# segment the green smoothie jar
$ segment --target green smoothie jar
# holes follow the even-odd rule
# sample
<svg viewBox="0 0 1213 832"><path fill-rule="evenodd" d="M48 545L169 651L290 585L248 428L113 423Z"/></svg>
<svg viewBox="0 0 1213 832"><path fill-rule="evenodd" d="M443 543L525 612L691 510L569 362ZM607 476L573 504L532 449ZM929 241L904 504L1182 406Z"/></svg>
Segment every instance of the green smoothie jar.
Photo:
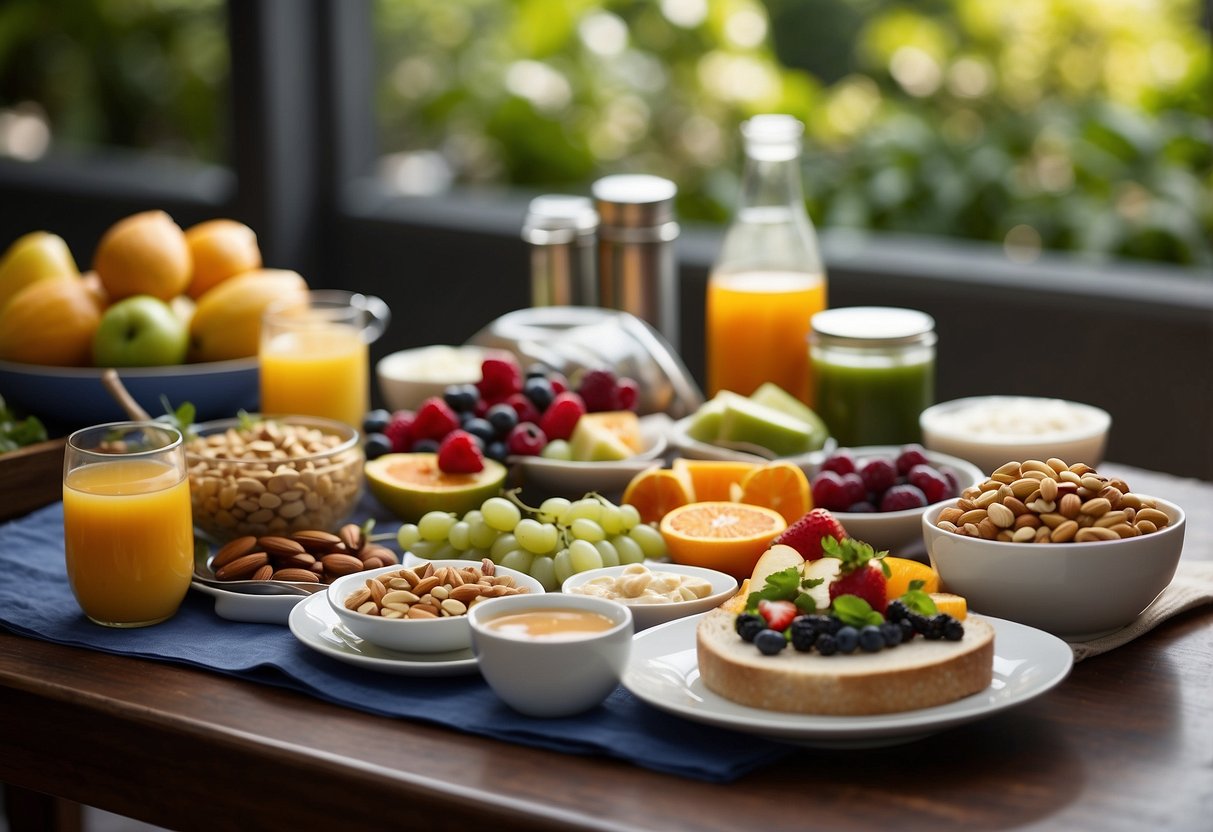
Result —
<svg viewBox="0 0 1213 832"><path fill-rule="evenodd" d="M935 346L937 340L932 317L917 310L880 307L842 307L819 312L812 318L809 349L816 385L816 412L822 417L839 446L898 445L921 441L919 414L934 402Z"/></svg>

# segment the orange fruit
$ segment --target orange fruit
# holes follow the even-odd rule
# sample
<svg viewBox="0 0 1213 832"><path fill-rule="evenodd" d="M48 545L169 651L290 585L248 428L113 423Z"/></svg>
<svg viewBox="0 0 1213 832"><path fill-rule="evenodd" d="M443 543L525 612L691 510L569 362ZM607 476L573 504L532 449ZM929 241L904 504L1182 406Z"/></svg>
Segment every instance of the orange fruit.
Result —
<svg viewBox="0 0 1213 832"><path fill-rule="evenodd" d="M731 485L740 484L744 477L759 466L758 462L713 460L695 460L680 457L673 462L673 469L684 471L690 477L696 498L703 501L727 501L731 499Z"/></svg>
<svg viewBox="0 0 1213 832"><path fill-rule="evenodd" d="M958 620L964 621L967 616L967 602L965 598L956 594L933 592L931 597L935 604L939 613L945 613L951 615Z"/></svg>
<svg viewBox="0 0 1213 832"><path fill-rule="evenodd" d="M43 279L23 287L0 311L0 359L33 364L56 366L88 366L91 362L93 337L100 323L101 305L82 279L70 275Z"/></svg>
<svg viewBox="0 0 1213 832"><path fill-rule="evenodd" d="M719 607L735 615L744 612L749 593L749 589L751 581L750 578L746 578L740 582L737 593L725 601Z"/></svg>
<svg viewBox="0 0 1213 832"><path fill-rule="evenodd" d="M940 581L939 574L929 565L914 560L890 556L886 556L883 560L890 568L891 573L887 581L887 596L890 601L899 597L909 590L910 581L919 580L924 582L921 590L929 594L940 592Z"/></svg>
<svg viewBox="0 0 1213 832"><path fill-rule="evenodd" d="M671 510L662 518L659 527L672 560L677 563L716 569L741 579L749 576L758 560L779 534L788 526L780 513L766 507L725 501L691 503Z"/></svg>
<svg viewBox="0 0 1213 832"><path fill-rule="evenodd" d="M682 471L654 467L642 471L631 480L625 489L621 502L633 505L639 513L643 523L658 523L671 510L688 504L696 500L694 488L688 476Z"/></svg>
<svg viewBox="0 0 1213 832"><path fill-rule="evenodd" d="M764 506L780 513L788 524L797 521L813 507L808 477L800 467L787 461L777 461L762 465L746 475L737 488L737 501L749 504Z"/></svg>
<svg viewBox="0 0 1213 832"><path fill-rule="evenodd" d="M135 294L148 294L166 301L183 292L189 283L192 268L190 251L181 228L164 211L154 210L128 216L109 228L99 242L94 257L93 265L112 303Z"/></svg>
<svg viewBox="0 0 1213 832"><path fill-rule="evenodd" d="M214 219L193 226L184 232L192 261L192 274L185 293L195 300L215 285L238 274L260 268L262 264L262 258L255 232L245 224L229 219Z"/></svg>

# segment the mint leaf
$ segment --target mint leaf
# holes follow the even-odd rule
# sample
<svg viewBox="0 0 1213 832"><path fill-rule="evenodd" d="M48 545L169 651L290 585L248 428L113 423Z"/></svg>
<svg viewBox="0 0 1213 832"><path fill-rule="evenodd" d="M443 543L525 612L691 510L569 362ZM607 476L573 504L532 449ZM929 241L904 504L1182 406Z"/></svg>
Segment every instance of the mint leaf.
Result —
<svg viewBox="0 0 1213 832"><path fill-rule="evenodd" d="M868 602L857 596L849 594L844 594L835 598L831 608L834 616L845 624L860 628L867 625L879 625L884 622L884 617L873 609Z"/></svg>
<svg viewBox="0 0 1213 832"><path fill-rule="evenodd" d="M922 581L912 581L910 589L899 598L912 612L926 616L931 616L937 614L938 610L930 595L921 590ZM920 587L913 587L916 582Z"/></svg>
<svg viewBox="0 0 1213 832"><path fill-rule="evenodd" d="M772 574L767 579L762 589L750 593L747 597L746 609L751 610L756 609L760 600L795 600L799 592L799 586L801 578L799 568L793 566Z"/></svg>

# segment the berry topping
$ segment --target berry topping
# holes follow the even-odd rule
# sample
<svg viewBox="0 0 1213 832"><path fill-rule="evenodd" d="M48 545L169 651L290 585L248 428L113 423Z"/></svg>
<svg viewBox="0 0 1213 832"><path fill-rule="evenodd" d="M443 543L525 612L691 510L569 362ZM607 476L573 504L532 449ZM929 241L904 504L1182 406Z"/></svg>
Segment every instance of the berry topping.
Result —
<svg viewBox="0 0 1213 832"><path fill-rule="evenodd" d="M902 643L904 639L904 633L900 623L886 621L885 623L879 626L879 631L885 647L895 647Z"/></svg>
<svg viewBox="0 0 1213 832"><path fill-rule="evenodd" d="M512 429L506 441L507 452L512 455L529 456L539 455L547 442L547 438L541 428L530 422L521 422Z"/></svg>
<svg viewBox="0 0 1213 832"><path fill-rule="evenodd" d="M813 502L815 506L834 511L843 511L855 501L849 498L849 490L843 480L842 475L832 470L822 470L812 481L811 487Z"/></svg>
<svg viewBox="0 0 1213 832"><path fill-rule="evenodd" d="M821 464L821 470L826 471L831 471L840 475L856 472L856 465L854 459L848 451L838 451L827 457Z"/></svg>
<svg viewBox="0 0 1213 832"><path fill-rule="evenodd" d="M899 474L906 475L915 465L924 464L930 464L921 445L912 444L902 447L900 452L896 460L896 464Z"/></svg>
<svg viewBox="0 0 1213 832"><path fill-rule="evenodd" d="M773 543L787 545L793 548L807 561L819 560L823 555L822 540L828 536L840 540L846 537L846 531L838 521L828 510L816 507L794 522L775 539Z"/></svg>
<svg viewBox="0 0 1213 832"><path fill-rule="evenodd" d="M782 632L772 629L765 629L757 633L754 639L754 643L761 653L765 655L775 655L787 647L787 641Z"/></svg>
<svg viewBox="0 0 1213 832"><path fill-rule="evenodd" d="M811 650L819 637L820 632L808 616L798 616L793 621L789 629L791 643L794 649L800 652L807 652Z"/></svg>
<svg viewBox="0 0 1213 832"><path fill-rule="evenodd" d="M484 468L484 459L478 440L464 430L453 430L442 441L438 449L438 468L445 473L467 474L481 472Z"/></svg>
<svg viewBox="0 0 1213 832"><path fill-rule="evenodd" d="M393 452L405 452L410 448L414 440L413 431L415 415L412 411L401 410L393 413L384 433L390 440Z"/></svg>
<svg viewBox="0 0 1213 832"><path fill-rule="evenodd" d="M488 420L478 417L473 416L463 421L462 426L463 430L481 440L484 445L494 440L498 433L494 427Z"/></svg>
<svg viewBox="0 0 1213 832"><path fill-rule="evenodd" d="M895 484L898 476L895 464L890 460L882 458L874 458L865 462L858 471L867 491L879 494L884 492Z"/></svg>
<svg viewBox="0 0 1213 832"><path fill-rule="evenodd" d="M869 544L848 538L841 541L827 541L823 546L826 556L838 557L843 562L837 578L830 584L828 592L831 602L844 595L852 595L866 602L872 610L883 615L888 603L886 565L881 561L886 552L876 553Z"/></svg>
<svg viewBox="0 0 1213 832"><path fill-rule="evenodd" d="M824 633L818 636L815 646L819 654L823 656L829 656L835 654L838 650L836 635Z"/></svg>
<svg viewBox="0 0 1213 832"><path fill-rule="evenodd" d="M600 412L620 409L618 398L617 382L615 374L608 370L597 369L585 372L581 377L576 391L581 397L588 412Z"/></svg>
<svg viewBox="0 0 1213 832"><path fill-rule="evenodd" d="M859 631L853 626L846 625L839 629L834 638L838 651L847 654L854 652L857 648L859 644Z"/></svg>
<svg viewBox="0 0 1213 832"><path fill-rule="evenodd" d="M860 629L858 635L859 647L866 652L877 652L885 647L885 639L882 633L880 626L869 624Z"/></svg>
<svg viewBox="0 0 1213 832"><path fill-rule="evenodd" d="M507 435L522 420L520 415L510 403L501 403L492 406L486 412L485 418L497 435Z"/></svg>
<svg viewBox="0 0 1213 832"><path fill-rule="evenodd" d="M566 392L556 395L550 406L542 415L539 424L546 436L550 439L569 439L582 415L587 411L586 404L578 394Z"/></svg>
<svg viewBox="0 0 1213 832"><path fill-rule="evenodd" d="M792 621L800 613L795 604L789 601L778 600L774 601L764 599L759 601L757 607L759 615L766 621L767 626L774 630L782 631L791 625Z"/></svg>
<svg viewBox="0 0 1213 832"><path fill-rule="evenodd" d="M534 405L541 412L550 405L555 395L550 381L544 376L531 377L526 380L522 392Z"/></svg>
<svg viewBox="0 0 1213 832"><path fill-rule="evenodd" d="M417 411L413 425L412 434L415 438L440 440L459 426L459 421L454 411L442 398L432 397L425 400Z"/></svg>
<svg viewBox="0 0 1213 832"><path fill-rule="evenodd" d="M479 398L479 391L474 384L455 384L445 388L443 399L455 412L472 412Z"/></svg>
<svg viewBox="0 0 1213 832"><path fill-rule="evenodd" d="M897 511L920 508L928 504L927 496L918 487L908 484L899 484L890 488L881 498L880 507L881 512Z"/></svg>
<svg viewBox="0 0 1213 832"><path fill-rule="evenodd" d="M501 358L489 358L481 362L481 381L476 385L482 397L486 399L499 399L522 390L522 373L517 363L509 359Z"/></svg>
<svg viewBox="0 0 1213 832"><path fill-rule="evenodd" d="M757 633L767 628L766 620L760 615L753 613L743 613L738 615L735 624L735 628L739 636L744 640L748 642L752 642Z"/></svg>
<svg viewBox="0 0 1213 832"><path fill-rule="evenodd" d="M510 406L515 412L518 422L532 422L538 424L542 414L541 410L525 394L516 393L508 396L504 399L504 403Z"/></svg>

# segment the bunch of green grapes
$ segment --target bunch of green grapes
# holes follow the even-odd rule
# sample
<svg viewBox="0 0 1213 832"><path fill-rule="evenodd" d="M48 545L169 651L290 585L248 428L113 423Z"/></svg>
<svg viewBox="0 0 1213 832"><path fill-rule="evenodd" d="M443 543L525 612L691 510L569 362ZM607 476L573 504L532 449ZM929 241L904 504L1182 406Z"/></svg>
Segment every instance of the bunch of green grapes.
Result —
<svg viewBox="0 0 1213 832"><path fill-rule="evenodd" d="M494 563L532 575L549 591L557 590L570 575L591 569L662 558L667 554L664 539L653 525L641 523L639 512L630 504L616 505L599 495L590 493L575 501L560 497L547 498L537 509L523 505L512 491L504 497L491 497L461 517L452 512L430 511L415 524L402 524L396 537L401 549L424 559L491 559Z"/></svg>

